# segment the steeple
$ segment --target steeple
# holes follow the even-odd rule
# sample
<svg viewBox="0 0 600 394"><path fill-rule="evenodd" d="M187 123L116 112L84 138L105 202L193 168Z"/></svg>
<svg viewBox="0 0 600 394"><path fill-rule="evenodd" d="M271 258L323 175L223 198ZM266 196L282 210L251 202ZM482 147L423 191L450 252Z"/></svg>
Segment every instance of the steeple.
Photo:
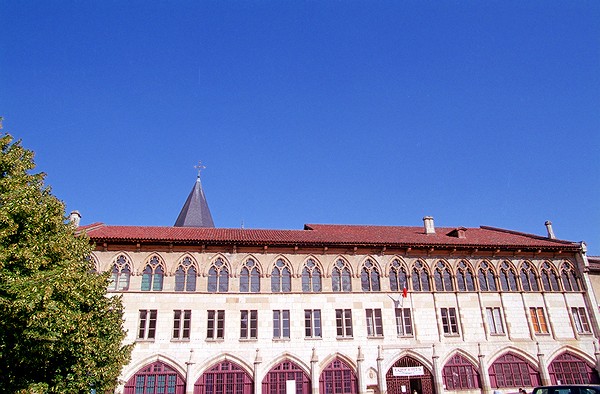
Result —
<svg viewBox="0 0 600 394"><path fill-rule="evenodd" d="M201 185L200 174L201 169L205 168L200 163L196 167L198 170L198 175L195 184L186 201L174 225L176 227L206 227L215 228L214 223Z"/></svg>

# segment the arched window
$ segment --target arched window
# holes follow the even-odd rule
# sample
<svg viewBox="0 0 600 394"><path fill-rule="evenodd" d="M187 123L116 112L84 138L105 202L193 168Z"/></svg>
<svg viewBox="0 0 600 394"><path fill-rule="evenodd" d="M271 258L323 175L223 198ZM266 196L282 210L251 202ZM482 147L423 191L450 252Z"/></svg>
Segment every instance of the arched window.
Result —
<svg viewBox="0 0 600 394"><path fill-rule="evenodd" d="M377 268L373 262L369 259L364 262L361 272L361 285L362 291L380 291L380 276Z"/></svg>
<svg viewBox="0 0 600 394"><path fill-rule="evenodd" d="M205 372L197 381L194 386L194 394L222 393L249 394L254 393L254 384L251 376L238 365L229 361L223 361Z"/></svg>
<svg viewBox="0 0 600 394"><path fill-rule="evenodd" d="M430 281L429 274L425 265L422 261L418 261L414 263L412 271L412 282L414 291L430 291Z"/></svg>
<svg viewBox="0 0 600 394"><path fill-rule="evenodd" d="M391 291L400 291L406 287L408 289L407 277L407 273L405 267L401 264L399 260L396 259L391 262L389 273L390 283L390 287Z"/></svg>
<svg viewBox="0 0 600 394"><path fill-rule="evenodd" d="M221 258L217 258L213 263L208 272L208 286L207 290L212 293L221 292L227 292L229 287L229 272L228 267Z"/></svg>
<svg viewBox="0 0 600 394"><path fill-rule="evenodd" d="M446 264L442 261L438 261L435 266L434 275L435 286L437 291L453 291L454 287L451 275L450 270Z"/></svg>
<svg viewBox="0 0 600 394"><path fill-rule="evenodd" d="M566 352L558 356L550 364L548 369L550 376L551 384L555 385L566 384L596 384L600 382L598 372L584 360L570 353Z"/></svg>
<svg viewBox="0 0 600 394"><path fill-rule="evenodd" d="M248 259L244 264L241 270L240 277L240 292L245 292L260 293L260 272L256 263L253 259Z"/></svg>
<svg viewBox="0 0 600 394"><path fill-rule="evenodd" d="M473 272L470 266L464 261L460 261L457 267L457 282L459 291L475 291L475 287L474 278Z"/></svg>
<svg viewBox="0 0 600 394"><path fill-rule="evenodd" d="M465 390L481 388L481 384L479 374L476 367L463 356L459 354L455 354L445 365L442 371L443 382L447 390Z"/></svg>
<svg viewBox="0 0 600 394"><path fill-rule="evenodd" d="M124 255L119 255L114 263L112 268L110 281L108 286L108 290L112 290L121 291L128 290L131 273L130 265L127 259Z"/></svg>
<svg viewBox="0 0 600 394"><path fill-rule="evenodd" d="M517 285L516 274L514 269L507 261L503 261L500 267L500 279L501 287L503 291L517 291Z"/></svg>
<svg viewBox="0 0 600 394"><path fill-rule="evenodd" d="M507 353L496 360L489 368L488 372L490 379L491 387L496 388L532 387L540 385L540 376L533 366L520 357L511 353Z"/></svg>
<svg viewBox="0 0 600 394"><path fill-rule="evenodd" d="M580 291L581 289L578 278L577 279L576 273L572 265L568 262L564 262L561 268L561 276L563 287L565 291Z"/></svg>
<svg viewBox="0 0 600 394"><path fill-rule="evenodd" d="M486 262L482 262L479 269L478 273L479 285L481 291L497 291L496 278L493 270L490 264Z"/></svg>
<svg viewBox="0 0 600 394"><path fill-rule="evenodd" d="M262 393L267 394L278 394L287 392L286 386L288 381L295 381L295 394L311 394L311 381L309 376L296 364L290 361L286 360L273 368L269 371L263 380L262 385Z"/></svg>
<svg viewBox="0 0 600 394"><path fill-rule="evenodd" d="M175 370L171 367L159 361L158 361L138 371L126 384L124 394L134 394L143 393L154 394L163 393L184 394L185 390L185 382L183 377Z"/></svg>
<svg viewBox="0 0 600 394"><path fill-rule="evenodd" d="M325 368L321 374L319 382L319 394L353 394L358 393L358 381L355 373L345 362L337 358Z"/></svg>
<svg viewBox="0 0 600 394"><path fill-rule="evenodd" d="M522 288L525 291L539 291L539 288L536 275L533 266L528 262L524 262L521 267L520 276Z"/></svg>
<svg viewBox="0 0 600 394"><path fill-rule="evenodd" d="M352 292L351 277L351 272L348 263L342 259L338 259L335 264L332 270L332 288L334 292Z"/></svg>
<svg viewBox="0 0 600 394"><path fill-rule="evenodd" d="M181 260L175 273L175 291L189 291L191 292L196 290L197 269L191 258L186 256Z"/></svg>
<svg viewBox="0 0 600 394"><path fill-rule="evenodd" d="M271 277L271 292L291 292L291 271L288 265L282 259L278 259L274 266L272 270Z"/></svg>
<svg viewBox="0 0 600 394"><path fill-rule="evenodd" d="M319 268L316 264L314 260L308 259L305 264L302 273L302 288L303 292L321 292L322 288L321 283L321 272Z"/></svg>
<svg viewBox="0 0 600 394"><path fill-rule="evenodd" d="M163 287L164 272L165 272L164 268L162 263L157 256L153 256L148 262L144 270L143 269L141 288L142 291L161 291Z"/></svg>
<svg viewBox="0 0 600 394"><path fill-rule="evenodd" d="M553 265L548 262L543 262L541 269L541 278L544 291L560 291L558 280L558 276L555 269Z"/></svg>

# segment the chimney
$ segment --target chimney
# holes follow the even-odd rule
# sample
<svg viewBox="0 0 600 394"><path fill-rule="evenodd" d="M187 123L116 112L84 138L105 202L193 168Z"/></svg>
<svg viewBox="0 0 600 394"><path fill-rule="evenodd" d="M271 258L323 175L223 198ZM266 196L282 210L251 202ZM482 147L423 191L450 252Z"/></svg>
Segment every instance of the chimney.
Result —
<svg viewBox="0 0 600 394"><path fill-rule="evenodd" d="M549 239L556 239L552 226L552 222L548 220L548 221L545 222L545 224L547 231L548 235L547 235Z"/></svg>
<svg viewBox="0 0 600 394"><path fill-rule="evenodd" d="M424 216L423 219L424 224L425 234L435 234L435 229L434 224L433 217L429 216Z"/></svg>
<svg viewBox="0 0 600 394"><path fill-rule="evenodd" d="M75 210L71 212L69 216L69 222L73 224L75 228L76 227L79 227L81 216L81 214L76 210Z"/></svg>

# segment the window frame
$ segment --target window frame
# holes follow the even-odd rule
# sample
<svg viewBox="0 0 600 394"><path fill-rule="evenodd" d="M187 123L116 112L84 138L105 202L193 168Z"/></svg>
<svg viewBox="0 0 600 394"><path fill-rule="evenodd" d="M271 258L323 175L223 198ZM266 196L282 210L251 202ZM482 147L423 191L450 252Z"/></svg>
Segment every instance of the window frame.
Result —
<svg viewBox="0 0 600 394"><path fill-rule="evenodd" d="M305 338L312 339L322 339L322 317L320 309L304 309L305 331Z"/></svg>
<svg viewBox="0 0 600 394"><path fill-rule="evenodd" d="M586 308L582 307L571 307L571 314L576 331L579 334L592 334L590 322L587 313Z"/></svg>
<svg viewBox="0 0 600 394"><path fill-rule="evenodd" d="M398 337L413 337L414 333L412 325L412 317L410 308L395 308L395 313L397 333Z"/></svg>
<svg viewBox="0 0 600 394"><path fill-rule="evenodd" d="M258 310L240 310L240 339L245 340L253 340L258 339Z"/></svg>
<svg viewBox="0 0 600 394"><path fill-rule="evenodd" d="M353 338L352 309L335 309L336 317L336 338L340 339L343 338Z"/></svg>
<svg viewBox="0 0 600 394"><path fill-rule="evenodd" d="M191 309L180 310L174 310L173 326L172 337L173 340L180 340L184 341L190 339L191 327Z"/></svg>
<svg viewBox="0 0 600 394"><path fill-rule="evenodd" d="M544 309L543 307L530 307L529 312L533 330L535 334L540 335L546 335L550 333Z"/></svg>
<svg viewBox="0 0 600 394"><path fill-rule="evenodd" d="M376 308L374 309L365 309L366 318L367 336L370 338L383 338L384 334L383 333L383 328L382 313L380 308Z"/></svg>
<svg viewBox="0 0 600 394"><path fill-rule="evenodd" d="M139 310L138 331L136 340L140 341L154 341L156 338L157 316L157 309L143 309Z"/></svg>
<svg viewBox="0 0 600 394"><path fill-rule="evenodd" d="M210 341L224 340L225 324L225 310L207 310L207 331L206 340Z"/></svg>
<svg viewBox="0 0 600 394"><path fill-rule="evenodd" d="M490 335L505 335L505 330L500 307L486 307L486 317L488 325L488 328Z"/></svg>
<svg viewBox="0 0 600 394"><path fill-rule="evenodd" d="M273 340L290 340L290 310L273 310Z"/></svg>
<svg viewBox="0 0 600 394"><path fill-rule="evenodd" d="M443 331L445 336L459 336L460 334L458 315L455 307L445 307L440 309L440 313Z"/></svg>

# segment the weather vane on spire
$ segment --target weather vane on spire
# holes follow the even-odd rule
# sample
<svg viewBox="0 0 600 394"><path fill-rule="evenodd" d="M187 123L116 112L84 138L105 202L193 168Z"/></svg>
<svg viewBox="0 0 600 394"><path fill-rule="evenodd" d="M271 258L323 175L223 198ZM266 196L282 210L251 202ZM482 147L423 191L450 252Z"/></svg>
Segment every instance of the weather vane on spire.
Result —
<svg viewBox="0 0 600 394"><path fill-rule="evenodd" d="M194 168L196 168L198 172L198 178L200 178L201 172L202 170L206 168L201 162L200 160L197 165L194 166Z"/></svg>

